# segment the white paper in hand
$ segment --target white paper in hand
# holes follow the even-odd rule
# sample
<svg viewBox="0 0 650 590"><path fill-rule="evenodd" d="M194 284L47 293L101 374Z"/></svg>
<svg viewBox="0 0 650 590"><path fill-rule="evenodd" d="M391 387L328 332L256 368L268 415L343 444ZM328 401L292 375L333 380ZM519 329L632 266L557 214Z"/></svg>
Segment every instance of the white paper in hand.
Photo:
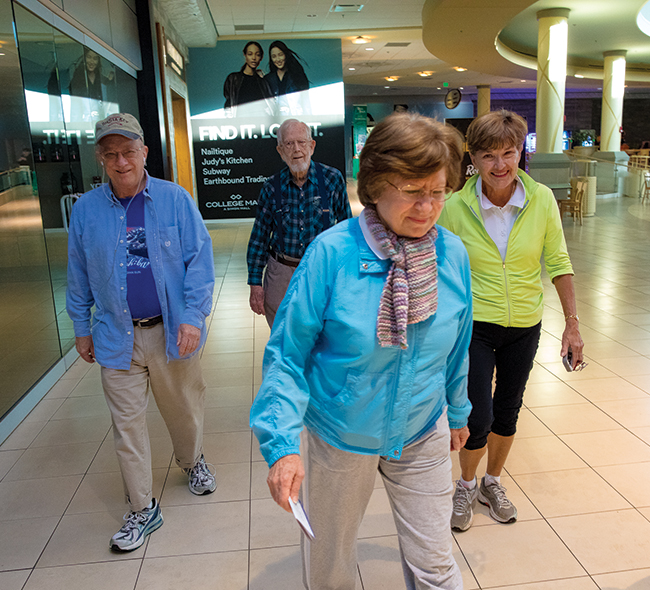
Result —
<svg viewBox="0 0 650 590"><path fill-rule="evenodd" d="M294 516L303 531L308 538L308 539L313 540L315 537L307 516L302 505L300 501L294 503L293 498L289 497L289 502Z"/></svg>

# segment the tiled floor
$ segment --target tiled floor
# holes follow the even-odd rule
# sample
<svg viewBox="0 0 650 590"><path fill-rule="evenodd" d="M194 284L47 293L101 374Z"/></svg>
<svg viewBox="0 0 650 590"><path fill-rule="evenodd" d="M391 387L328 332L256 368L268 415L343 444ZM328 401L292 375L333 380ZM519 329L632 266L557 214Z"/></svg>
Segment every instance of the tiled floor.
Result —
<svg viewBox="0 0 650 590"><path fill-rule="evenodd" d="M266 469L247 426L247 411L261 379L262 352L269 332L264 321L249 312L244 254L251 223L212 226L218 282L209 338L202 359L208 386L205 437L206 456L215 466L220 487L209 497L195 497L187 491L185 479L173 463L171 445L161 417L152 403L149 425L153 448L155 493L160 498L166 523L140 550L123 556L108 551L108 538L119 528L123 511L121 481L112 446L109 415L102 396L98 367L77 362L0 449L0 587L4 590L161 590L196 587L218 590L290 590L301 589L297 525L270 500L265 481ZM567 219L564 226L576 272L575 282L589 367L581 373L567 374L560 363L558 339L563 323L559 303L548 280L543 335L504 482L519 511L519 521L511 525L495 524L480 506L472 529L456 536L456 556L462 568L466 589L535 590L646 590L650 588L650 215L634 200L599 201L597 215L580 226ZM403 589L397 543L386 497L378 484L360 532L359 559L360 587L366 590Z"/></svg>

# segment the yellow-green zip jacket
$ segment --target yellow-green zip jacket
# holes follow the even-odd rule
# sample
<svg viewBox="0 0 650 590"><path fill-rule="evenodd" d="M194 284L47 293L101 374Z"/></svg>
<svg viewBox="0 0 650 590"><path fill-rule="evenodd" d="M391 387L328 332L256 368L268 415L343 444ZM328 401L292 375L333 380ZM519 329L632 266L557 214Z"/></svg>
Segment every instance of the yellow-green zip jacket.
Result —
<svg viewBox="0 0 650 590"><path fill-rule="evenodd" d="M485 229L476 192L477 175L469 179L461 190L453 194L445 205L438 223L447 228L461 238L469 254L472 280L473 306L473 319L509 327L530 327L541 321L543 310L543 288L541 278L541 259L543 255L546 271L552 280L559 275L574 274L567 250L557 204L552 192L549 188L535 181L523 171L518 172L525 188L526 199L509 236L505 260L503 261L496 245Z"/></svg>

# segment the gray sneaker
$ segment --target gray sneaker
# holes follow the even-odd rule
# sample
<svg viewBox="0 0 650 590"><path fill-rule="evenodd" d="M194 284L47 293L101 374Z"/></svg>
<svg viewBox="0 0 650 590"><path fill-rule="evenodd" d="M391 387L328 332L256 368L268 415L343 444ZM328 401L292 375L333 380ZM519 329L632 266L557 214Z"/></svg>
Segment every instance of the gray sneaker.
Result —
<svg viewBox="0 0 650 590"><path fill-rule="evenodd" d="M152 508L146 508L141 511L127 513L123 518L125 523L121 528L111 539L109 546L113 551L126 552L136 549L142 545L148 535L162 526L163 522L162 514L158 502L153 498Z"/></svg>
<svg viewBox="0 0 650 590"><path fill-rule="evenodd" d="M517 509L508 499L505 493L506 489L502 486L498 484L494 484L487 486L483 476L478 493L478 499L480 503L489 507L490 516L495 520L502 523L511 523L517 521Z"/></svg>
<svg viewBox="0 0 650 590"><path fill-rule="evenodd" d="M451 528L456 531L463 532L470 528L473 520L473 507L476 501L478 494L478 485L470 490L463 486L459 479L456 483L456 489L453 498L453 509L451 519Z"/></svg>
<svg viewBox="0 0 650 590"><path fill-rule="evenodd" d="M188 486L191 492L197 495L209 494L215 491L217 485L215 477L205 460L202 454L200 458L193 468L182 470L187 474L189 479Z"/></svg>

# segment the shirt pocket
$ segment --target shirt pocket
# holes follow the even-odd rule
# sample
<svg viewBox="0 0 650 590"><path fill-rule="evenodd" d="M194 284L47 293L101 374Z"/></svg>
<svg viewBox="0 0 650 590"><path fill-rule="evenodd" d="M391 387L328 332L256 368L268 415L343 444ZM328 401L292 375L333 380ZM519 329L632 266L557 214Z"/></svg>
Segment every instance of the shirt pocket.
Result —
<svg viewBox="0 0 650 590"><path fill-rule="evenodd" d="M175 225L170 227L166 227L160 228L159 241L163 260L168 259L178 259L182 254L181 244L178 229Z"/></svg>

